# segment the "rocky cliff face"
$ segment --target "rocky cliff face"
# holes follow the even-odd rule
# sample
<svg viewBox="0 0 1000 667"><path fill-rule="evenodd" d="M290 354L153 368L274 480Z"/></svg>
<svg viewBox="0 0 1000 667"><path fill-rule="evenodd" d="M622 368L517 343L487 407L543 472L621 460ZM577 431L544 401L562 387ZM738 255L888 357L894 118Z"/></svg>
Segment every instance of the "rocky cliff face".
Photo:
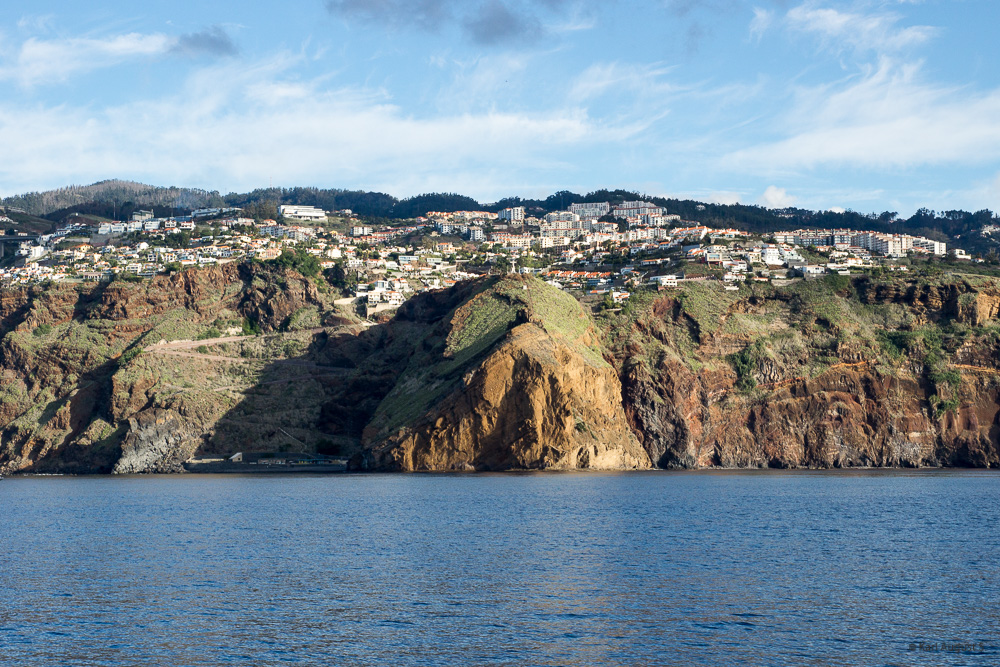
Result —
<svg viewBox="0 0 1000 667"><path fill-rule="evenodd" d="M689 316L673 296L655 302L635 326L645 337L661 341L661 350L653 357L631 346L620 350L618 361L624 389L623 400L631 424L654 462L663 467L755 467L956 466L994 467L1000 464L998 441L1000 370L995 340L994 286L978 291L969 285L924 286L900 284L877 286L860 282L856 300L828 294L768 293L735 300L714 317L714 330L691 341ZM828 298L841 299L832 309Z"/></svg>
<svg viewBox="0 0 1000 667"><path fill-rule="evenodd" d="M619 381L610 366L594 363L565 344L552 339L539 326L527 323L514 327L502 344L464 378L463 383L414 423L383 440L372 440L373 447L364 455L365 468L408 470L613 469L650 468L649 458L629 428L621 405Z"/></svg>
<svg viewBox="0 0 1000 667"><path fill-rule="evenodd" d="M187 271L142 282L117 281L107 284L61 285L0 292L0 468L7 471L68 472L145 472L178 470L180 462L211 439L216 423L236 401L231 393L215 391L212 383L240 387L253 381L260 368L220 369L217 362L189 357L157 355L146 350L158 342L224 335L226 330L240 330L249 323L266 333L287 327L299 318L334 325L342 322L313 283L294 273L256 265L229 264L213 268Z"/></svg>
<svg viewBox="0 0 1000 667"><path fill-rule="evenodd" d="M804 281L785 288L755 286L728 293L709 283L689 285L675 293L638 292L621 311L591 307L533 278L485 279L414 297L388 323L363 328L336 311L329 286L286 270L257 265L228 265L141 282L0 292L0 466L6 472L176 472L190 455L261 451L316 451L349 457L357 469L414 471L679 467L1000 466L1000 288L993 279ZM232 335L250 327L260 335Z"/></svg>
<svg viewBox="0 0 1000 667"><path fill-rule="evenodd" d="M418 470L590 469L629 469L650 467L650 460L630 429L621 405L621 387L613 367L606 362L590 318L575 299L533 279L512 277L467 287L463 298L447 304L434 301L424 306L419 299L397 319L422 321L424 334L416 344L407 366L376 410L363 434L366 449L358 464L367 469Z"/></svg>

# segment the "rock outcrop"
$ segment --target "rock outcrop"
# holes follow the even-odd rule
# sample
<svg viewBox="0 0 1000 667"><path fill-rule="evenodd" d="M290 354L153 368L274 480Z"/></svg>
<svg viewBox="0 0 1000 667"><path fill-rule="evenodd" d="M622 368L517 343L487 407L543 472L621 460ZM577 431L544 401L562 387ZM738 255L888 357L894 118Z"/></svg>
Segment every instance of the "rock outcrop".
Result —
<svg viewBox="0 0 1000 667"><path fill-rule="evenodd" d="M630 430L621 405L620 383L610 365L594 362L549 336L536 324L527 323L516 326L498 348L469 373L462 384L417 421L382 441L375 441L363 460L366 468L407 470L613 469L650 468L649 458Z"/></svg>

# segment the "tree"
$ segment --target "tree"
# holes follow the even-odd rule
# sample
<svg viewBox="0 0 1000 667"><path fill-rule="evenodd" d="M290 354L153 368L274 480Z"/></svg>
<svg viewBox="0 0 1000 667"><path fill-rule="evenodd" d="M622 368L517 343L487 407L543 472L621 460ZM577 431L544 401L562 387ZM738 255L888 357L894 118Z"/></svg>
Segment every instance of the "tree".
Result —
<svg viewBox="0 0 1000 667"><path fill-rule="evenodd" d="M320 271L320 262L318 257L300 248L293 251L294 250L284 249L279 257L271 261L276 265L281 267L294 269L304 276L309 277L315 277Z"/></svg>

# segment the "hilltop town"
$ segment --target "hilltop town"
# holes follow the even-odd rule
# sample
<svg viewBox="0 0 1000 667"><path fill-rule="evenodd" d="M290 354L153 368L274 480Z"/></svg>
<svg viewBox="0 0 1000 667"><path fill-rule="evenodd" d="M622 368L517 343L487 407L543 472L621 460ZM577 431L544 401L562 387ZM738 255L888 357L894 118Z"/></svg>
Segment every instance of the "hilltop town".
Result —
<svg viewBox="0 0 1000 667"><path fill-rule="evenodd" d="M423 216L393 224L371 224L349 210L325 211L312 206L281 205L276 219L253 219L235 207L198 209L184 216L154 217L153 211L137 210L128 221L96 220L82 216L70 217L50 234L0 237L0 247L18 258L0 269L0 284L9 286L55 281L141 280L158 274L237 261L290 261L306 273L324 271L343 292L339 306L354 306L361 315L370 317L395 309L416 293L449 286L487 273L533 273L555 286L602 296L611 303L625 301L636 288L671 289L686 281L715 281L722 290L736 291L744 283L784 281L876 269L906 271L913 257L941 258L950 254L945 243L918 236L838 229L789 230L757 235L737 229L718 229L695 223L647 201L577 203L539 217L526 216L524 207L508 207L495 213L484 211L428 212ZM953 249L950 258L971 260L962 250Z"/></svg>

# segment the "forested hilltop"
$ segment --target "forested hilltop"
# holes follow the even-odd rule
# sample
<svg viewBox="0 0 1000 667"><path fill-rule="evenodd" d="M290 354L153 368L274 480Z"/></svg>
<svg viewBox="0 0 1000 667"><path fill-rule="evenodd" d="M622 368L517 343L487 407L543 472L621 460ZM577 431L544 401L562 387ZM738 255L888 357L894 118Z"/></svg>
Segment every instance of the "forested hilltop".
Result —
<svg viewBox="0 0 1000 667"><path fill-rule="evenodd" d="M530 217L564 209L575 203L594 202L651 201L685 220L715 227L731 227L757 233L799 228L841 228L888 233L905 233L945 241L971 251L985 252L997 245L988 232L999 221L991 210L972 212L960 210L934 211L924 208L907 218L899 218L896 212L814 211L796 208L774 209L744 204L719 204L650 196L626 190L599 190L585 194L561 191L542 199L505 198L493 203L481 203L470 197L453 193L431 193L400 199L386 193L310 187L270 188L223 195L218 192L187 188L153 186L122 180L109 180L86 186L74 186L4 198L2 204L58 223L73 213L96 215L108 218L125 219L138 208L153 208L157 215L179 214L203 207L240 207L256 218L278 217L278 206L286 204L313 206L329 211L349 209L356 215L371 220L411 219L433 211L480 210L494 212L513 206L523 206Z"/></svg>

